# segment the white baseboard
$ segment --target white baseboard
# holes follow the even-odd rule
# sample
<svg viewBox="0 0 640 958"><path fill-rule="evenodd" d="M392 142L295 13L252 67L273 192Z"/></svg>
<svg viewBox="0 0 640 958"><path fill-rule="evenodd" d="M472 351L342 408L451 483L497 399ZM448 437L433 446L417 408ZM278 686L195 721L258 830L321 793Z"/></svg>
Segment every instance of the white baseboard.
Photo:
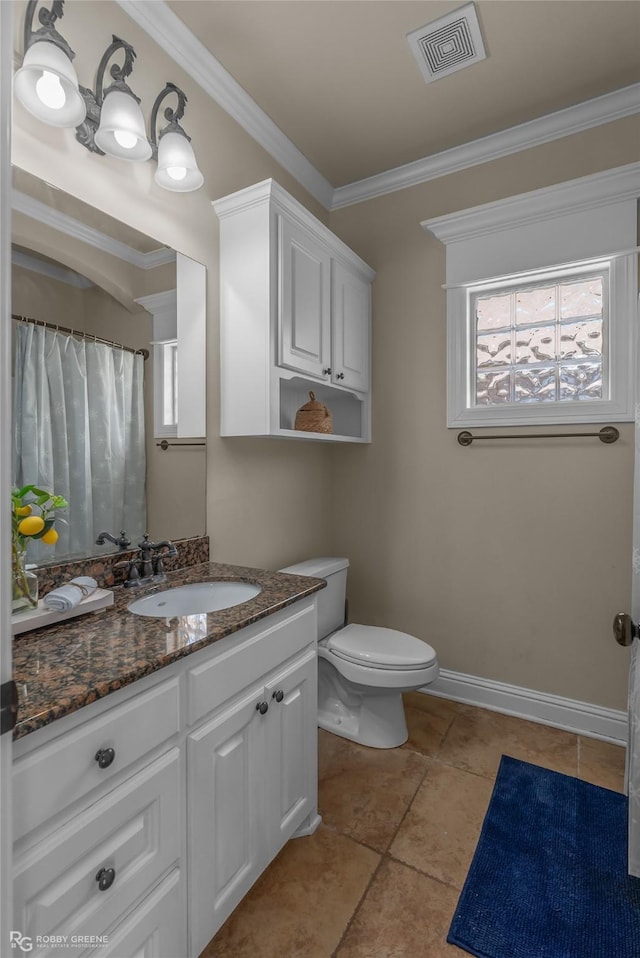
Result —
<svg viewBox="0 0 640 958"><path fill-rule="evenodd" d="M578 734L626 746L627 742L627 712L606 708L600 706L445 669L441 669L439 678L432 684L419 690L425 693L480 707L555 727Z"/></svg>

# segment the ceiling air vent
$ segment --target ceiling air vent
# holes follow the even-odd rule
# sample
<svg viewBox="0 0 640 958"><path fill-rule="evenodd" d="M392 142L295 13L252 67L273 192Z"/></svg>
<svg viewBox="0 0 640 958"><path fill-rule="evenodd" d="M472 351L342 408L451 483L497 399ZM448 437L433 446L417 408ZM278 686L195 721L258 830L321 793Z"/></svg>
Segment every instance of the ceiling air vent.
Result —
<svg viewBox="0 0 640 958"><path fill-rule="evenodd" d="M469 3L422 27L407 34L407 39L425 80L429 83L486 58L479 24L474 4Z"/></svg>

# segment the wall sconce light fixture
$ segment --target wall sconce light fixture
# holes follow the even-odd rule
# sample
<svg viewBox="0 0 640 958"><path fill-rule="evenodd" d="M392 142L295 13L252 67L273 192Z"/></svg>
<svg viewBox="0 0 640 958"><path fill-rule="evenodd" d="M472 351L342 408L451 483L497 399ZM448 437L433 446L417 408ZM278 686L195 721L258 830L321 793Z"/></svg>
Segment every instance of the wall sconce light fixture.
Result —
<svg viewBox="0 0 640 958"><path fill-rule="evenodd" d="M158 161L154 181L169 191L186 192L198 189L205 179L198 167L189 137L179 123L183 116L187 99L185 94L174 83L167 83L164 89L157 97L151 113L151 139L154 158ZM171 94L177 94L178 104L174 110L168 107L164 110L164 116L169 124L157 134L157 118L159 109L163 101Z"/></svg>
<svg viewBox="0 0 640 958"><path fill-rule="evenodd" d="M76 55L55 27L55 23L63 14L63 0L54 0L51 9L41 8L39 12L39 20L42 25L38 31L33 32L33 19L38 0L29 0L25 17L24 34L24 47L25 53L22 66L17 72L14 81L14 89L17 97L29 112L47 124L59 127L76 127L84 121L86 110L84 101L79 91L78 81L72 61Z"/></svg>
<svg viewBox="0 0 640 958"><path fill-rule="evenodd" d="M103 55L98 66L95 95L92 90L81 86L80 91L86 105L86 118L77 130L76 139L92 152L135 161L145 161L152 156L152 148L146 136L144 119L139 100L125 81L131 74L136 55L132 46L114 35L112 42ZM110 73L114 82L104 91L104 76L109 60L120 50L124 51L124 62L122 66L112 65Z"/></svg>
<svg viewBox="0 0 640 958"><path fill-rule="evenodd" d="M151 112L151 143L147 138L140 101L126 82L132 71L136 54L132 46L114 35L98 66L95 91L79 85L72 63L74 53L53 24L63 16L64 0L53 0L50 11L43 6L38 15L43 28L34 33L31 25L39 0L29 0L25 22L25 54L22 66L15 75L14 88L17 96L28 111L46 124L62 127L76 127L76 139L91 152L134 161L145 161L152 157L157 160L156 183L167 190L185 192L197 190L204 181L188 136L180 124L187 101L186 95L174 83L168 83L156 99ZM179 98L175 109L168 107L163 112L168 125L157 133L157 115L162 102L173 93ZM122 50L125 62L112 64L110 72L113 83L104 90L104 77L109 61Z"/></svg>

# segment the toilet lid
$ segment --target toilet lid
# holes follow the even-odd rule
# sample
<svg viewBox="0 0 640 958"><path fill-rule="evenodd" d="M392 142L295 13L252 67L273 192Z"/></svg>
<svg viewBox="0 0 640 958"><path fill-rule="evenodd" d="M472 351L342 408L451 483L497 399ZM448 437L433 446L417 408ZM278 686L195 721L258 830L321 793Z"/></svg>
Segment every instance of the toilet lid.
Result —
<svg viewBox="0 0 640 958"><path fill-rule="evenodd" d="M431 647L414 636L391 629L353 624L349 624L328 638L325 647L339 657L368 667L401 670L420 669L431 665L436 659L436 653Z"/></svg>

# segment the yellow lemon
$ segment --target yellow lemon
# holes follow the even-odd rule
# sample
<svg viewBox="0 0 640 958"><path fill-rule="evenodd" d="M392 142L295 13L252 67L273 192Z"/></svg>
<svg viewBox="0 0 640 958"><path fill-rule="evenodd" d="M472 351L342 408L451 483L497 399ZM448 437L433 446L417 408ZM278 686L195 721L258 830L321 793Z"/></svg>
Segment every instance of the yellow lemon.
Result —
<svg viewBox="0 0 640 958"><path fill-rule="evenodd" d="M53 545L57 542L59 536L57 532L54 528L50 528L41 538L42 542Z"/></svg>
<svg viewBox="0 0 640 958"><path fill-rule="evenodd" d="M32 512L32 507L29 505L25 505L17 508L16 510L16 515L24 517L29 516Z"/></svg>
<svg viewBox="0 0 640 958"><path fill-rule="evenodd" d="M41 516L35 516L31 515L23 519L22 519L18 526L18 532L23 535L31 536L36 535L41 532L45 525L45 523Z"/></svg>

